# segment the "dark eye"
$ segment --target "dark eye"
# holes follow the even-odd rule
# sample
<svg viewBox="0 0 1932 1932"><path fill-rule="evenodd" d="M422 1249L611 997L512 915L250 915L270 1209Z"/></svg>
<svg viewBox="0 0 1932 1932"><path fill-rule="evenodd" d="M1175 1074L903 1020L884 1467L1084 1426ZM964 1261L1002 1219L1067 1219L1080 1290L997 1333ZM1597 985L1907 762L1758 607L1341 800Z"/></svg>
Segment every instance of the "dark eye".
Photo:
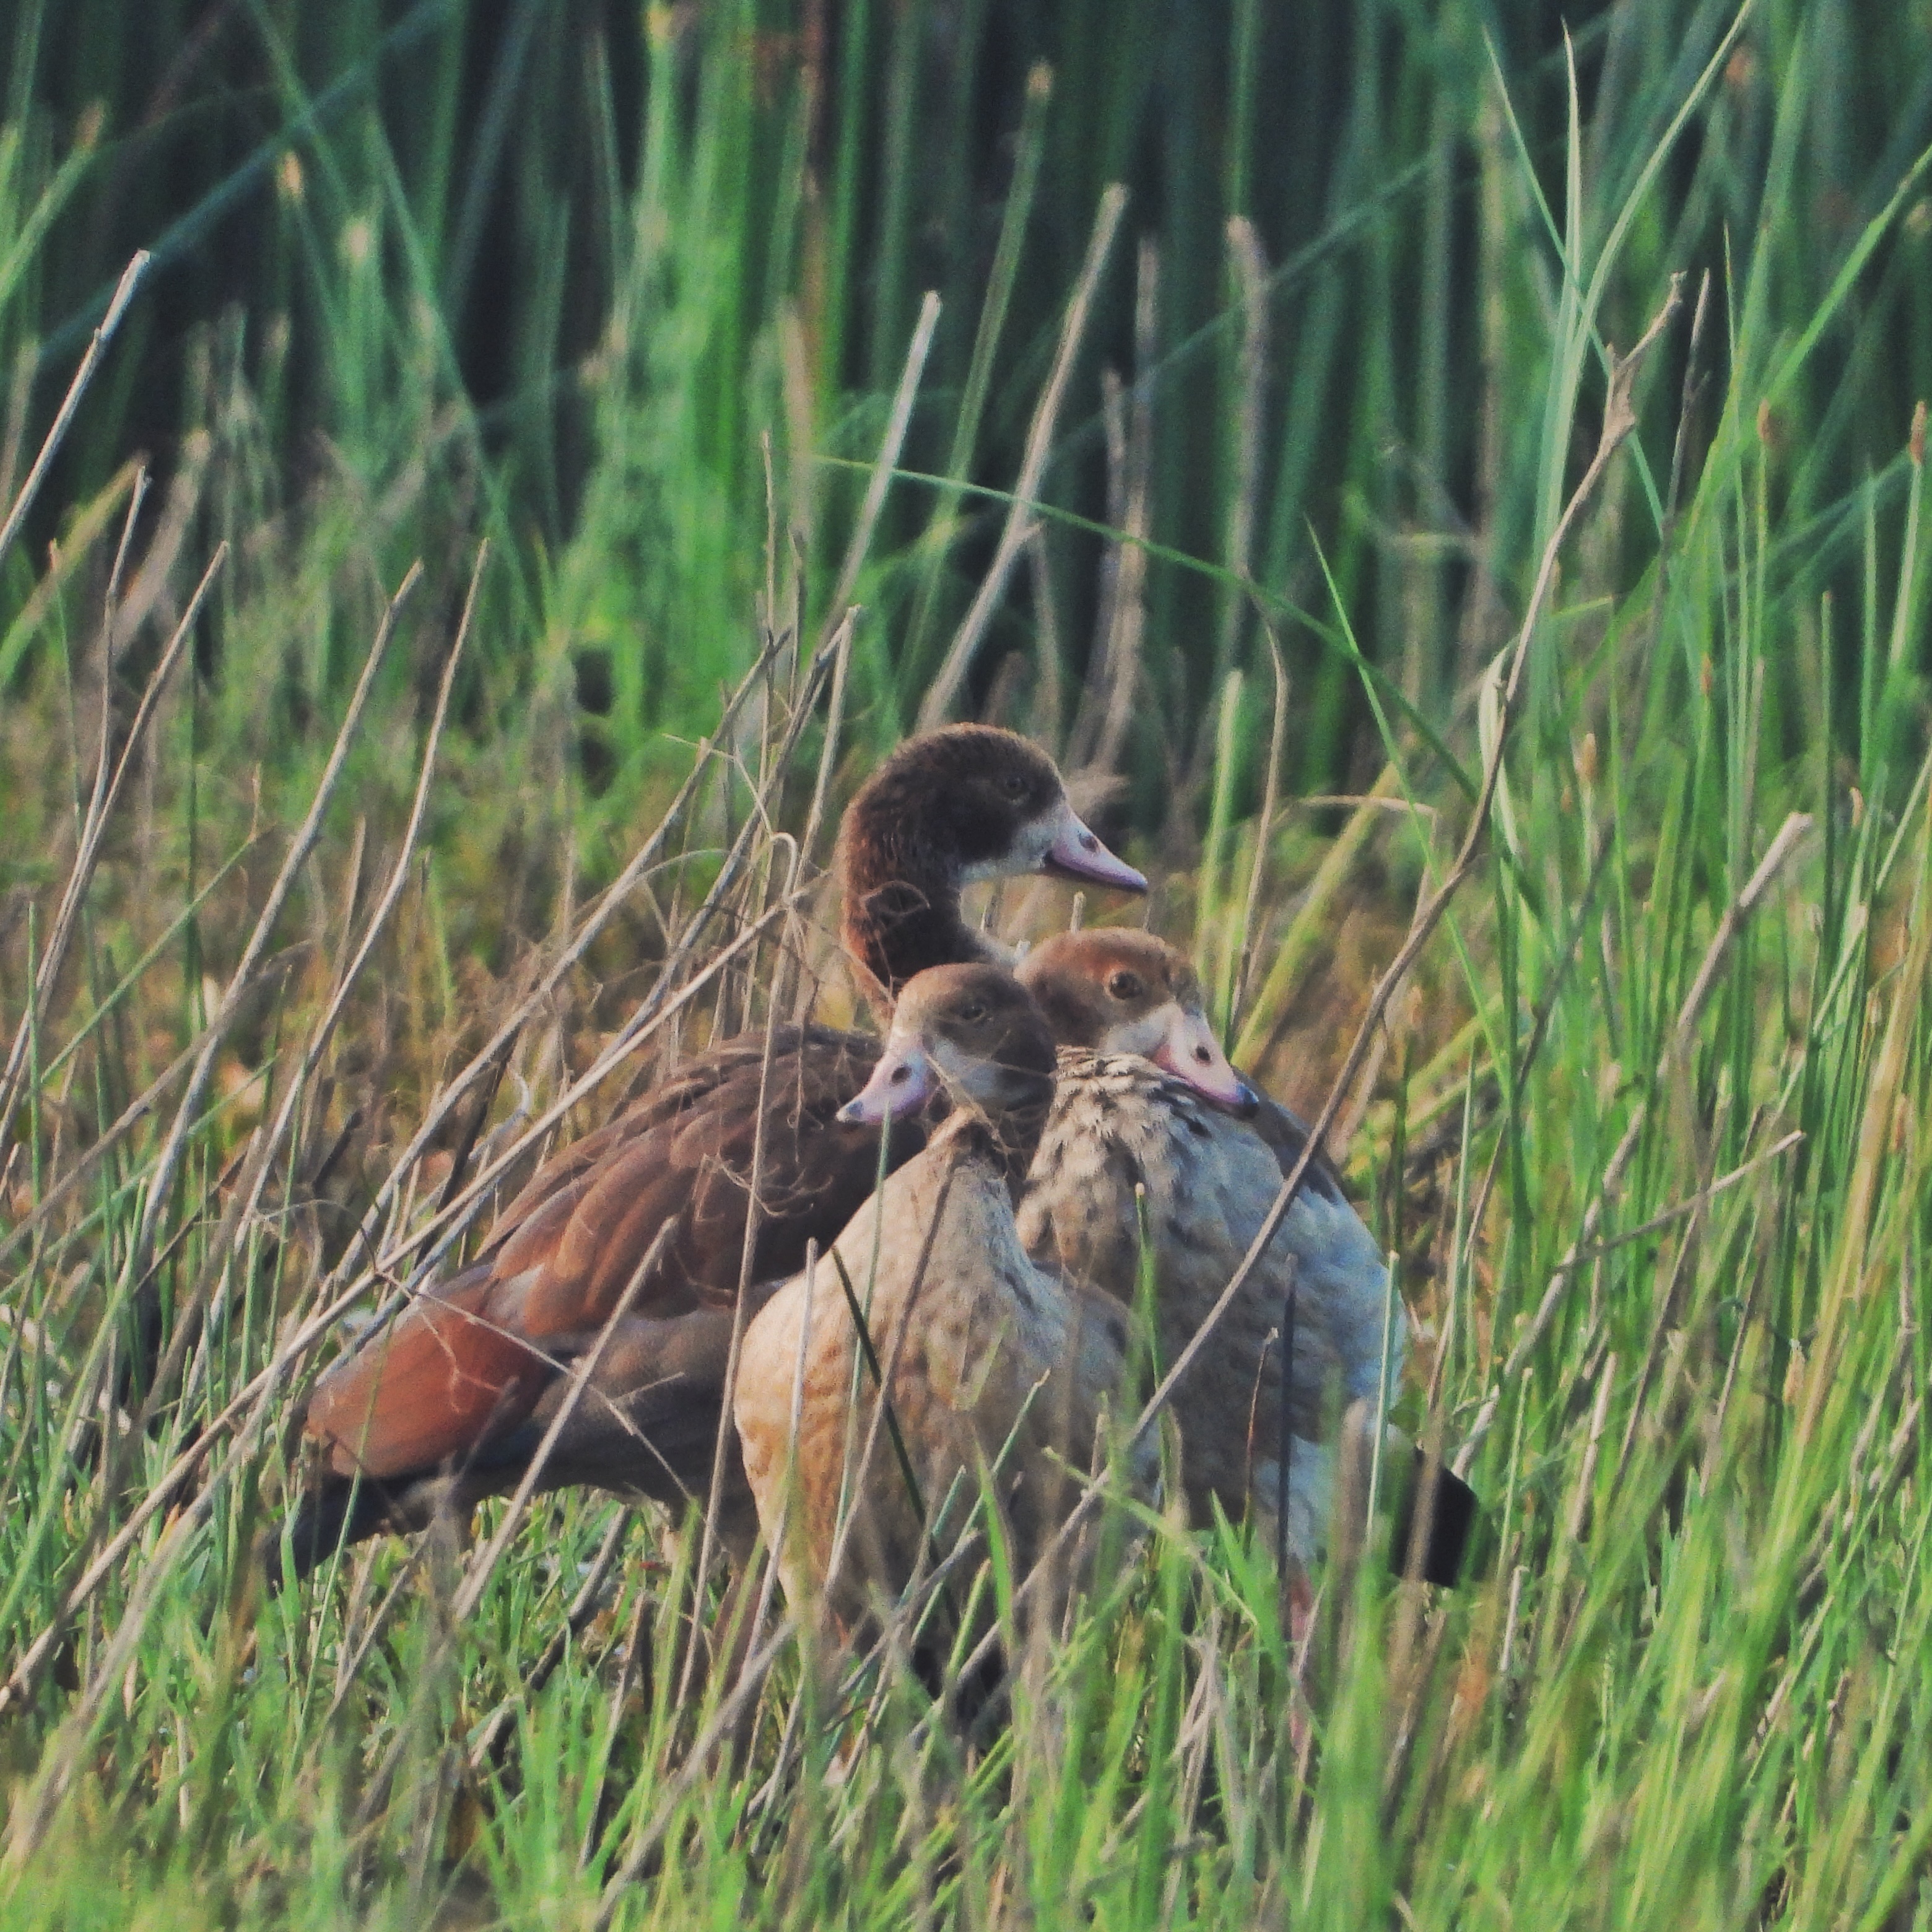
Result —
<svg viewBox="0 0 1932 1932"><path fill-rule="evenodd" d="M1004 794L1017 800L1024 795L1027 789L1026 780L1018 773L1008 773L1000 777L998 782L999 788Z"/></svg>
<svg viewBox="0 0 1932 1932"><path fill-rule="evenodd" d="M1123 968L1112 974L1106 982L1106 988L1110 995L1117 1000L1128 1001L1141 997L1144 989L1138 976Z"/></svg>
<svg viewBox="0 0 1932 1932"><path fill-rule="evenodd" d="M978 1024L987 1018L987 1009L982 1003L973 1000L958 1010L958 1016L962 1023L969 1025Z"/></svg>

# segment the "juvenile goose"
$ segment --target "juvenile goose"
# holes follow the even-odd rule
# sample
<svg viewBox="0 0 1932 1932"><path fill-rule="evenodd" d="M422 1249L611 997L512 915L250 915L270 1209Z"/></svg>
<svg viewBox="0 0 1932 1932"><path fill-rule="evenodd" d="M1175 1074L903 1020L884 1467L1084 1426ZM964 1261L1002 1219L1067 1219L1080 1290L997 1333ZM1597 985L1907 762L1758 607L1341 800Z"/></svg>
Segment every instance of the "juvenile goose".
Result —
<svg viewBox="0 0 1932 1932"><path fill-rule="evenodd" d="M293 1564L298 1575L344 1538L422 1526L434 1514L515 1486L565 1385L561 1370L592 1343L657 1238L665 1244L544 1472L547 1486L585 1481L676 1504L709 1483L746 1231L765 1040L760 1030L683 1063L658 1089L546 1164L502 1215L481 1256L332 1366L314 1388L304 1426L324 1469L292 1526ZM1053 763L1013 733L964 724L911 740L885 760L847 809L837 853L844 948L875 1005L928 967L986 957L988 945L960 916L962 886L996 876L1040 871L1137 892L1146 880L1108 852L1074 812ZM773 1046L765 1112L763 1180L750 1278L769 1282L801 1266L807 1240L830 1241L870 1192L878 1173L878 1129L835 1115L876 1064L879 1042L859 1033L808 1026L780 1029ZM918 1151L925 1125L910 1118L892 1136L896 1162ZM749 1530L748 1502L734 1471L736 1520ZM597 1392L622 1391L621 1414Z"/></svg>
<svg viewBox="0 0 1932 1932"><path fill-rule="evenodd" d="M741 1360L734 1410L759 1518L795 1604L818 1598L848 1630L908 1585L927 1544L942 1552L955 1544L979 1495L981 1466L992 1470L1018 1570L1029 1568L1072 1499L1066 1463L1084 1469L1125 1366L1128 1324L1119 1303L1029 1258L1018 1238L1013 1205L1053 1100L1055 1044L1040 1010L1009 973L962 965L922 974L902 995L883 1057L842 1118L864 1124L908 1118L940 1090L952 1103L945 1124L852 1219L814 1272L781 1286L751 1325ZM919 1498L878 1424L877 1380L858 1363L859 1338L840 1278L840 1267L860 1298ZM1143 1484L1154 1474L1150 1451L1134 1473Z"/></svg>
<svg viewBox="0 0 1932 1932"><path fill-rule="evenodd" d="M1199 983L1182 954L1143 932L1096 930L1056 937L1029 955L1018 970L1063 1044L1058 1087L1018 1215L1018 1232L1030 1254L1056 1261L1069 1276L1132 1299L1141 1260L1139 1186L1144 1186L1161 1360L1174 1360L1234 1274L1307 1140L1306 1128L1288 1110L1249 1093L1244 1107L1213 1104L1186 1076L1190 1062L1164 1040L1130 1056L1120 1053L1124 1012L1160 998L1204 1021ZM1291 1552L1306 1564L1328 1527L1335 1443L1323 1420L1329 1402L1338 1401L1354 1436L1365 1439L1378 1406L1388 1279L1382 1257L1326 1161L1316 1155L1279 1231L1174 1398L1185 1489L1198 1518L1216 1500L1234 1520L1250 1508L1272 1538L1278 1504L1283 1395L1280 1334L1290 1282L1298 1297L1287 1420L1292 1433L1288 1536ZM1432 1582L1454 1582L1474 1499L1454 1477L1442 1471L1422 1574ZM1399 1301L1390 1311L1389 1400L1400 1384L1407 1321Z"/></svg>

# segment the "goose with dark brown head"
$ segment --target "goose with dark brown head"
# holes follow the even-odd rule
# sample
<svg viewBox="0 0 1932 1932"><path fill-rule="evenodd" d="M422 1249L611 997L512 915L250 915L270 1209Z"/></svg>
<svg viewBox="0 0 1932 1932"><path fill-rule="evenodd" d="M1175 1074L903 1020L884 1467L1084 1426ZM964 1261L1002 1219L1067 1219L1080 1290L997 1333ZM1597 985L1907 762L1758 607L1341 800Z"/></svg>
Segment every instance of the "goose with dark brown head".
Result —
<svg viewBox="0 0 1932 1932"><path fill-rule="evenodd" d="M543 1473L546 1486L582 1481L676 1504L709 1483L745 1240L753 1148L764 1094L764 1170L749 1278L766 1283L797 1269L808 1240L830 1241L872 1190L880 1156L879 1128L836 1118L877 1064L879 1041L858 1033L810 1026L778 1030L766 1082L762 1030L694 1058L604 1128L551 1159L502 1215L481 1257L333 1366L314 1388L304 1427L322 1470L291 1526L292 1565L298 1574L343 1540L406 1527L516 1485L567 1382L566 1372L608 1323L655 1240L662 1245ZM1109 853L1075 814L1052 762L1015 734L969 724L926 734L893 752L851 801L837 854L844 947L875 1003L883 1005L917 971L987 957L988 943L961 917L961 888L976 880L1042 870L1129 892L1144 890L1144 879ZM892 1160L910 1159L923 1142L923 1122L909 1118L891 1136ZM749 1498L734 1468L728 1528L750 1527Z"/></svg>

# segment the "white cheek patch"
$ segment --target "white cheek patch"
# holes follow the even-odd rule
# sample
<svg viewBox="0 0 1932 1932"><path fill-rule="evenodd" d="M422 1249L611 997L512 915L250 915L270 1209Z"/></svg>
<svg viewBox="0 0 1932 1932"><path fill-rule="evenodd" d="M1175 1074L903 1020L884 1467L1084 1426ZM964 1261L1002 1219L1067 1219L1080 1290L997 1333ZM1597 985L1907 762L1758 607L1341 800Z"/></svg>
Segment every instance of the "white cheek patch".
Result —
<svg viewBox="0 0 1932 1932"><path fill-rule="evenodd" d="M984 1064L977 1057L965 1054L954 1041L942 1038L927 1048L928 1056L949 1088L970 1088L973 1076Z"/></svg>
<svg viewBox="0 0 1932 1932"><path fill-rule="evenodd" d="M1174 1012L1168 1004L1132 1021L1120 1023L1107 1028L1100 1049L1108 1053L1132 1054L1150 1058L1167 1038Z"/></svg>
<svg viewBox="0 0 1932 1932"><path fill-rule="evenodd" d="M946 1088L956 1094L963 1094L979 1104L990 1104L998 1097L1005 1082L1006 1069L984 1055L969 1051L953 1041L943 1039L928 1046L926 1053Z"/></svg>
<svg viewBox="0 0 1932 1932"><path fill-rule="evenodd" d="M1061 812L1057 807L1053 814L1030 820L1022 826L1005 853L972 862L962 871L962 884L977 884L1040 870L1059 830Z"/></svg>
<svg viewBox="0 0 1932 1932"><path fill-rule="evenodd" d="M1015 842L1016 856L1023 860L1025 870L1038 870L1043 863L1048 851L1062 830L1062 823L1069 814L1063 804L1050 818L1034 820L1024 826Z"/></svg>

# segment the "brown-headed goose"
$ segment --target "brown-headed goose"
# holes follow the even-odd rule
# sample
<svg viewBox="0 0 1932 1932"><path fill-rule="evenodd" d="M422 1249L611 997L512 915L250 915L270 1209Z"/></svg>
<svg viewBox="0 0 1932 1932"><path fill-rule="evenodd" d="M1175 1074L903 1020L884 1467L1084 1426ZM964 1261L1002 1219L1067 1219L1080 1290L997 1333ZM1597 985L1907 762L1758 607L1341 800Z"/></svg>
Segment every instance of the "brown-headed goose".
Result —
<svg viewBox="0 0 1932 1932"><path fill-rule="evenodd" d="M1018 1216L1028 1251L1056 1261L1070 1276L1132 1300L1140 1275L1143 1216L1154 1273L1158 1349L1162 1362L1174 1361L1238 1268L1308 1138L1304 1124L1276 1102L1225 1091L1234 1075L1202 1079L1216 1055L1197 980L1184 955L1145 932L1100 929L1058 936L1030 952L1018 969L1063 1044L1058 1087ZM1182 1442L1182 1478L1197 1520L1216 1501L1234 1520L1251 1507L1268 1534L1276 1532L1283 1436L1282 1333L1289 1284L1296 1292L1292 1352L1286 1394L1290 1444L1287 1546L1305 1565L1327 1530L1336 1438L1323 1417L1336 1403L1354 1438L1365 1440L1400 1386L1407 1322L1399 1299L1390 1304L1384 1257L1318 1153L1273 1240L1173 1400ZM1421 1574L1432 1582L1454 1581L1474 1499L1455 1477L1440 1470ZM1193 1034L1174 1024L1124 1055L1125 1014L1136 1007L1192 1016ZM1407 1550L1400 1517L1391 1558L1400 1568Z"/></svg>
<svg viewBox="0 0 1932 1932"><path fill-rule="evenodd" d="M481 1256L333 1366L315 1386L304 1426L324 1472L305 1497L290 1533L297 1574L338 1544L388 1527L409 1528L516 1485L577 1359L609 1320L655 1240L664 1246L544 1470L547 1486L585 1481L676 1504L709 1485L741 1264L766 1042L760 1030L694 1058L602 1130L552 1158L502 1215ZM973 880L1040 871L1132 892L1145 890L1142 875L1114 857L1078 818L1052 760L1013 733L962 724L912 740L890 755L852 800L843 821L837 855L844 948L877 1005L926 968L988 957L988 944L962 920L960 890ZM810 1026L778 1030L766 1094L763 1179L750 1279L767 1282L800 1267L808 1240L830 1241L873 1190L880 1159L878 1127L836 1116L877 1064L879 1041L858 1033ZM909 1159L922 1144L922 1123L908 1118L890 1137L892 1159ZM747 1531L750 1508L738 1475L732 1489ZM622 1391L622 1413L596 1391Z"/></svg>
<svg viewBox="0 0 1932 1932"><path fill-rule="evenodd" d="M1055 1042L1040 1009L1010 974L988 966L938 968L916 978L901 997L883 1056L844 1118L868 1124L912 1117L937 1090L951 1101L945 1123L853 1218L813 1273L781 1286L747 1331L735 1391L734 1414L760 1520L795 1605L820 1599L848 1631L908 1586L927 1552L950 1550L972 1518L988 1471L1019 1573L1030 1568L1072 1499L1067 1465L1084 1470L1126 1364L1127 1312L1108 1294L1075 1285L1028 1257L1016 1230L1014 1204L1054 1097ZM847 1282L862 1306L878 1370L863 1366ZM877 1420L881 1376L898 1442ZM1151 1446L1133 1474L1143 1486L1154 1473Z"/></svg>

